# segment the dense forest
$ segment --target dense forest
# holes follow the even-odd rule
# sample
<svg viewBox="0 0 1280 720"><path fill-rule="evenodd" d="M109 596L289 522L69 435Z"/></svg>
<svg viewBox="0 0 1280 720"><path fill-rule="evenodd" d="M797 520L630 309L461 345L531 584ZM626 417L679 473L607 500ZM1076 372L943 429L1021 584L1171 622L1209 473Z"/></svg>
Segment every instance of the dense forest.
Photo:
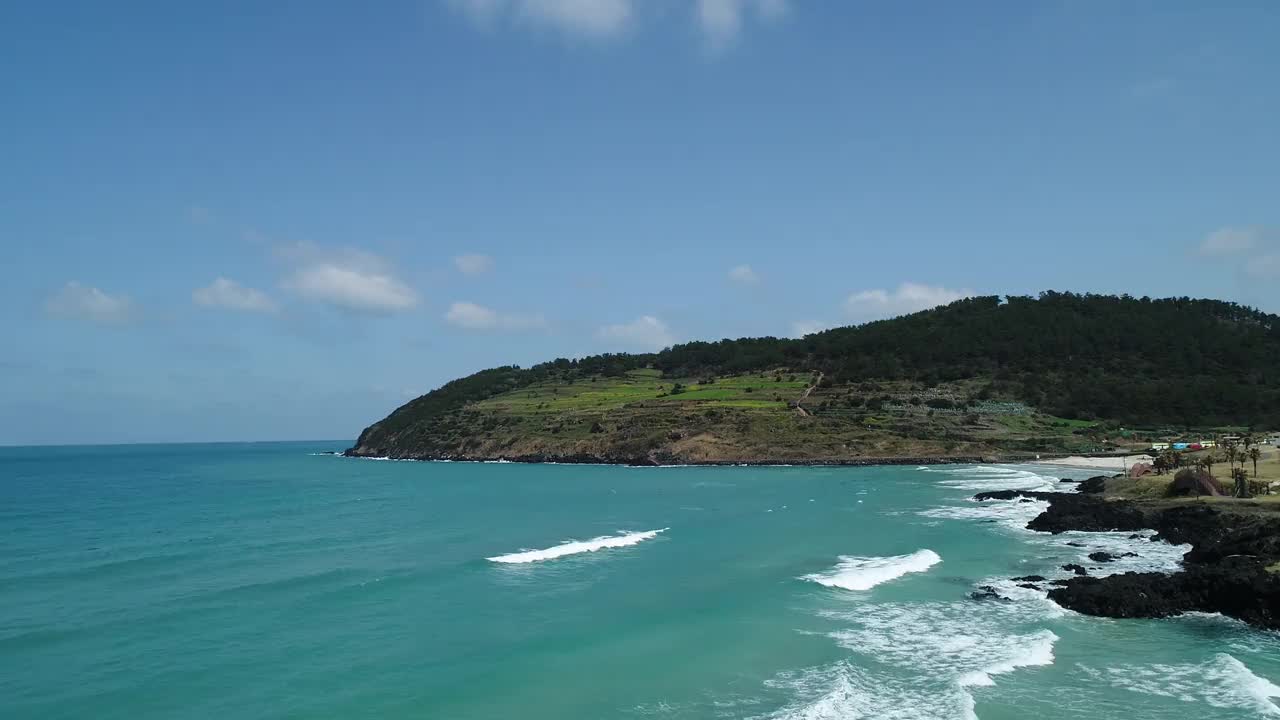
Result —
<svg viewBox="0 0 1280 720"><path fill-rule="evenodd" d="M781 368L825 373L824 383L839 385L880 379L917 381L926 384L969 378L987 378L994 392L1022 400L1049 414L1075 419L1103 418L1129 424L1186 426L1233 425L1280 426L1280 318L1235 303L1189 298L1158 299L1046 292L1036 297L976 297L898 318L828 330L798 339L760 338L684 343L653 354L607 354L575 359L559 359L524 369L512 366L486 370L449 383L406 404L369 431L397 431L416 423L428 428L434 420L467 404L540 381L622 373L647 366L675 378L727 375Z"/></svg>

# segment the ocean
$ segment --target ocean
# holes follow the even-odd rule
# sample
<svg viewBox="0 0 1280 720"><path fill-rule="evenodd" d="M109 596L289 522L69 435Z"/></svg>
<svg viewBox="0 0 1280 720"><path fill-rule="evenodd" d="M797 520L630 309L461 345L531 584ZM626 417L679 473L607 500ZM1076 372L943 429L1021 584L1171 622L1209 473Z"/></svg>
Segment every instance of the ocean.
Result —
<svg viewBox="0 0 1280 720"><path fill-rule="evenodd" d="M335 442L0 449L0 716L7 719L348 718L482 720L664 719L1013 718L1250 718L1280 716L1280 637L1216 616L1121 621L1080 616L1007 579L1019 575L1065 576L1062 563L1081 562L1093 573L1175 567L1183 549L1125 533L1041 535L1023 529L1041 502L972 503L975 491L1008 488L1060 489L1059 477L1089 474L1030 466L648 468L371 461L318 454L343 447ZM1098 549L1137 553L1107 566L1086 559ZM973 599L984 585L1011 599Z"/></svg>

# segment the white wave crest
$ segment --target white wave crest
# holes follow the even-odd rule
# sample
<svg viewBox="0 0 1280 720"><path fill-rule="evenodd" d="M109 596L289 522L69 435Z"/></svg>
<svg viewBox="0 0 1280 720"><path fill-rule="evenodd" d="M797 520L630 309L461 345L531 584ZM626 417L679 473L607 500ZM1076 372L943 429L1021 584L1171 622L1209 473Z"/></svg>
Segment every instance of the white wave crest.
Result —
<svg viewBox="0 0 1280 720"><path fill-rule="evenodd" d="M670 528L660 529L609 536L602 536L587 540L577 541L571 540L550 548L524 551L487 558L487 560L498 563L528 563L554 559L565 556L633 545L655 537Z"/></svg>
<svg viewBox="0 0 1280 720"><path fill-rule="evenodd" d="M1280 716L1280 708L1273 699L1280 698L1280 687L1270 681L1255 674L1234 656L1220 652L1204 663L1168 665L1162 664L1117 666L1099 670L1081 664L1081 669L1096 680L1104 681L1115 687L1143 694L1172 698L1185 702L1203 701L1212 707L1251 710L1261 715Z"/></svg>
<svg viewBox="0 0 1280 720"><path fill-rule="evenodd" d="M940 556L932 550L923 549L906 555L883 557L867 557L841 556L836 567L829 572L804 575L801 579L817 583L829 587L858 591L868 590L877 585L897 578L909 573L923 572L941 561Z"/></svg>

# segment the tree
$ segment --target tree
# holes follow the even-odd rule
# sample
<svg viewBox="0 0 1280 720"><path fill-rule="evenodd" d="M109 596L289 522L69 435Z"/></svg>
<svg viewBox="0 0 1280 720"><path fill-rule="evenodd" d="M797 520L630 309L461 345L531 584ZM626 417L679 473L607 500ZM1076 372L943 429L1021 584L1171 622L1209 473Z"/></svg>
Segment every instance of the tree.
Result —
<svg viewBox="0 0 1280 720"><path fill-rule="evenodd" d="M1253 474L1256 478L1258 474L1257 467L1258 461L1261 455L1259 448L1255 447L1251 447L1248 452L1249 459L1252 461L1253 467Z"/></svg>
<svg viewBox="0 0 1280 720"><path fill-rule="evenodd" d="M1207 453L1202 460L1202 461L1206 474L1212 477L1212 467L1216 460L1212 454L1213 453Z"/></svg>
<svg viewBox="0 0 1280 720"><path fill-rule="evenodd" d="M1152 466L1157 475L1163 475L1168 468L1168 461L1165 454L1160 454L1153 458Z"/></svg>
<svg viewBox="0 0 1280 720"><path fill-rule="evenodd" d="M1227 446L1226 454L1226 458L1233 470L1234 470L1234 464L1239 454L1234 444ZM1234 472L1232 476L1234 477Z"/></svg>
<svg viewBox="0 0 1280 720"><path fill-rule="evenodd" d="M1235 490L1234 495L1238 498L1246 498L1251 497L1248 485L1248 471L1241 467L1232 470L1232 477L1235 482Z"/></svg>

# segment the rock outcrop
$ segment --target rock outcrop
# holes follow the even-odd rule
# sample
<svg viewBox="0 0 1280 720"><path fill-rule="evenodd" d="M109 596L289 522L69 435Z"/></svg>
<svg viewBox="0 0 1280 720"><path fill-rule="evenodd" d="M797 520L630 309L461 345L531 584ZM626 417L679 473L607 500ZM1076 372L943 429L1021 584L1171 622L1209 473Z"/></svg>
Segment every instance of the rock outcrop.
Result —
<svg viewBox="0 0 1280 720"><path fill-rule="evenodd" d="M1100 491L1089 491L1084 494L1001 491L975 495L976 500L1028 498L1049 501L1049 508L1027 524L1028 529L1053 533L1069 531L1130 531L1153 529L1158 533L1154 539L1193 546L1183 557L1183 570L1175 573L1126 573L1102 577L1087 576L1084 567L1074 563L1062 566L1078 576L1050 582L1049 597L1065 607L1087 614L1120 618L1165 617L1193 611L1221 613L1263 628L1280 629L1280 573L1267 571L1280 560L1280 510L1250 503L1205 504L1180 501L1138 501L1108 498ZM1130 554L1090 553L1089 559L1102 564ZM1105 489L1105 476L1082 482L1081 491L1090 483Z"/></svg>

